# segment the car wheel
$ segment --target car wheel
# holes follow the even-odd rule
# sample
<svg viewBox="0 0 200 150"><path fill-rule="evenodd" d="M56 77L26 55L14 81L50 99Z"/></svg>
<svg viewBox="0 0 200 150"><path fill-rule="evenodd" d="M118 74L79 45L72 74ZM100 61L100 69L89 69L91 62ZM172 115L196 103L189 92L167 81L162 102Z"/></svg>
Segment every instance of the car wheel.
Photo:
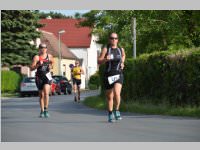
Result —
<svg viewBox="0 0 200 150"><path fill-rule="evenodd" d="M64 93L66 96L67 93L65 89Z"/></svg>
<svg viewBox="0 0 200 150"><path fill-rule="evenodd" d="M59 90L58 95L61 95L61 91L60 92Z"/></svg>
<svg viewBox="0 0 200 150"><path fill-rule="evenodd" d="M20 97L25 97L25 94L24 93L20 93Z"/></svg>

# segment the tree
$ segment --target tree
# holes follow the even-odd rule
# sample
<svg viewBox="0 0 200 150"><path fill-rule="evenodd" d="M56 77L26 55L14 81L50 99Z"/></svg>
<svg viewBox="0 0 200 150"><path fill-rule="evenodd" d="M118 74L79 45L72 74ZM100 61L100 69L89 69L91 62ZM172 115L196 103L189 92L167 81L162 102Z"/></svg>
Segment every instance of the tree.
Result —
<svg viewBox="0 0 200 150"><path fill-rule="evenodd" d="M185 10L187 11L175 10L93 10L83 15L87 20L81 23L82 26L87 26L94 27L93 32L98 34L100 38L99 43L103 44L107 43L108 35L111 32L118 32L120 39L120 44L126 49L127 56L132 57L132 29L131 22L133 17L137 17L137 54L150 53L154 51L171 50L177 50L183 48L196 47L200 46L200 20L197 18L200 18L200 14L199 11L193 11Z"/></svg>
<svg viewBox="0 0 200 150"><path fill-rule="evenodd" d="M13 65L18 64L25 65L29 64L32 60L32 58L37 52L35 45L30 44L31 41L33 41L40 36L40 34L36 29L42 26L38 23L38 16L35 12L27 10L2 10L1 13L1 40L2 64L5 65Z"/></svg>
<svg viewBox="0 0 200 150"><path fill-rule="evenodd" d="M82 18L82 15L78 12L76 12L74 16L77 20L78 19Z"/></svg>
<svg viewBox="0 0 200 150"><path fill-rule="evenodd" d="M45 19L50 16L51 18L56 19L54 18L59 19L72 18L72 16L67 16L61 13L59 13L51 11L48 13L37 11L38 14L40 19Z"/></svg>

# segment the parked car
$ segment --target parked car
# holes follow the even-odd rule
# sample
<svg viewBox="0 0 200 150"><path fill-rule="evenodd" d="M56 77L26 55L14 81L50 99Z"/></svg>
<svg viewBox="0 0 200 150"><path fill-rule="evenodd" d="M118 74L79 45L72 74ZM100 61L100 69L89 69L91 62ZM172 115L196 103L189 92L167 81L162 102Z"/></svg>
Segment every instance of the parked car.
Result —
<svg viewBox="0 0 200 150"><path fill-rule="evenodd" d="M23 98L25 95L31 96L29 95L38 95L38 89L35 82L35 77L24 77L20 85L20 94Z"/></svg>
<svg viewBox="0 0 200 150"><path fill-rule="evenodd" d="M63 92L64 94L68 94L66 93L71 94L72 92L72 86L67 78L63 76L55 75L51 77L53 77L53 79L55 79L57 81L60 86L61 92Z"/></svg>
<svg viewBox="0 0 200 150"><path fill-rule="evenodd" d="M50 88L50 96L53 95L55 95L57 92L60 96L61 92L60 85L55 79L52 79L52 82Z"/></svg>

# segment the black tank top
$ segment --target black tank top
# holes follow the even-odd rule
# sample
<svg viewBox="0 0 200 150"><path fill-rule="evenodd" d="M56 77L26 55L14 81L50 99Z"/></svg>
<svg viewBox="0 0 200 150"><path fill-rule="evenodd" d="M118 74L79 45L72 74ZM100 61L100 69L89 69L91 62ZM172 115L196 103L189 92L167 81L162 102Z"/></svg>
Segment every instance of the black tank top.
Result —
<svg viewBox="0 0 200 150"><path fill-rule="evenodd" d="M106 56L109 55L111 56L111 60L107 62L106 61L106 66L105 73L110 75L114 75L120 73L121 73L122 70L121 69L122 53L122 52L121 48L109 48L108 46Z"/></svg>
<svg viewBox="0 0 200 150"><path fill-rule="evenodd" d="M47 72L48 73L50 71L49 67L50 61L47 53L47 57L44 59L40 56L39 55L39 59L38 63L40 63L40 61L43 61L43 64L37 68L37 70L36 75L42 77L40 76L45 76Z"/></svg>

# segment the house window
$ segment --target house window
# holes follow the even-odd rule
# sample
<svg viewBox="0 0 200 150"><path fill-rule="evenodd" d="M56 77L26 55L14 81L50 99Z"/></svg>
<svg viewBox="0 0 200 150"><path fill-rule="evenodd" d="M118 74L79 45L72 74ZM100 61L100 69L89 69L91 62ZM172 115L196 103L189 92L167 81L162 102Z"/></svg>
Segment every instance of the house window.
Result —
<svg viewBox="0 0 200 150"><path fill-rule="evenodd" d="M62 72L63 76L66 76L66 64L63 64L63 74Z"/></svg>

